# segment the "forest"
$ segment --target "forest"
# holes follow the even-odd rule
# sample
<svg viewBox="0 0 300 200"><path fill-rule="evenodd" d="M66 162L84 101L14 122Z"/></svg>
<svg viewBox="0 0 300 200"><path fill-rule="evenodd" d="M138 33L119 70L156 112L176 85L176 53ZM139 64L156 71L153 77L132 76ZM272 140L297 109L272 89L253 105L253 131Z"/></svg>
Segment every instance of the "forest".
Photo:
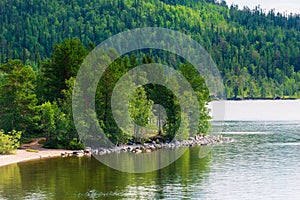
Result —
<svg viewBox="0 0 300 200"><path fill-rule="evenodd" d="M49 2L44 0L21 1L17 0L2 0L0 4L1 19L0 42L0 62L4 63L11 59L19 59L30 65L36 70L40 69L42 62L51 55L53 44L60 43L65 39L77 37L88 48L93 47L116 33L139 27L162 27L180 31L190 36L201 44L206 49L218 66L223 76L228 98L238 97L243 98L276 98L299 97L299 85L300 55L299 45L300 17L295 14L284 15L273 11L266 13L258 6L254 11L246 7L240 11L236 5L227 6L224 1L219 3L212 0L203 1L167 0L151 0L147 1L137 0L57 0Z"/></svg>
<svg viewBox="0 0 300 200"><path fill-rule="evenodd" d="M266 13L258 6L254 11L246 7L241 10L235 5L228 6L224 1L205 0L199 1L175 0L55 0L50 2L43 0L2 0L0 4L1 21L0 30L0 99L0 129L17 139L22 131L22 139L43 135L47 138L45 146L55 148L83 148L76 131L73 121L71 103L72 90L77 72L83 60L94 47L111 36L123 31L141 27L162 27L178 31L189 35L203 46L217 65L223 77L227 98L237 99L280 98L300 98L300 16L296 14L285 15L271 11ZM159 62L169 64L168 57L157 57L159 53L147 51L127 55L115 61L100 81L96 95L96 109L99 122L107 135L114 143L122 143L139 138L131 137L117 128L109 107L110 101L109 97L116 82L125 72L140 64ZM164 103L168 105L167 110L168 118L162 127L156 133L164 133L167 138L175 135L180 121L178 102L167 89L154 85L149 85L140 88L131 100L132 107L131 116L142 125L147 125L148 119L155 115L155 111L143 112L155 104ZM198 87L194 89L199 91L200 106L202 113L198 133L206 133L209 127L207 112L203 105L211 99L202 78L195 75L190 64L175 56L175 68L181 71L189 81ZM159 91L167 96L163 100L153 91ZM0 142L10 140L6 138ZM187 126L186 133L190 132Z"/></svg>
<svg viewBox="0 0 300 200"><path fill-rule="evenodd" d="M2 108L0 112L0 125L6 134L20 137L21 130L23 140L27 138L45 136L46 140L45 147L53 148L78 149L84 148L78 137L77 131L74 124L72 109L72 93L77 72L88 52L79 39L66 39L60 44L55 44L50 58L41 63L41 69L35 72L31 66L23 64L21 60L11 60L1 66L0 103ZM114 144L125 144L131 141L142 143L152 136L158 137L163 141L171 140L177 133L181 122L185 125L181 130L179 139L186 139L193 135L207 133L209 128L207 108L205 106L209 99L209 93L203 79L189 63L181 63L177 68L193 87L198 100L201 113L198 119L192 125L187 117L193 117L193 112L188 116L182 115L180 102L169 89L161 85L155 84L149 84L137 88L129 100L128 104L130 116L137 125L148 128L149 132L144 132L136 127L121 130L117 125L113 115L111 105L112 94L118 80L131 69L142 64L154 63L154 59L142 51L135 54L124 55L113 62L105 72L99 81L95 97L96 112L98 121L106 136ZM119 99L129 94L129 88L134 87L134 82L126 82L121 85L123 95ZM153 108L155 104L162 105L165 109L166 114L165 118L158 118L159 107ZM138 73L132 80L147 79L147 74ZM169 78L177 90L183 90L180 83L173 79ZM183 96L186 100L192 97L190 93L184 91ZM160 76L166 72L162 71L155 75L162 79L169 76ZM92 131L92 124L87 123ZM117 109L116 113L123 112ZM83 92L91 90L87 88ZM93 112L87 112L88 116ZM19 130L17 133L11 130ZM93 70L88 70L93 74Z"/></svg>

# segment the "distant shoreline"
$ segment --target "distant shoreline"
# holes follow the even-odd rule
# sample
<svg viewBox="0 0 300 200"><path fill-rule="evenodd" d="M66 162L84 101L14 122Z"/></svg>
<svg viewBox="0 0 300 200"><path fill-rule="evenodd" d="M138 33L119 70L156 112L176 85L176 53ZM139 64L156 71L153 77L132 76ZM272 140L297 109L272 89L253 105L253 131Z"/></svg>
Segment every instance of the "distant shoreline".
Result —
<svg viewBox="0 0 300 200"><path fill-rule="evenodd" d="M225 100L232 101L241 101L256 100L272 100L276 101L289 100L300 100L297 98L228 98ZM217 101L220 99L213 99L213 101Z"/></svg>

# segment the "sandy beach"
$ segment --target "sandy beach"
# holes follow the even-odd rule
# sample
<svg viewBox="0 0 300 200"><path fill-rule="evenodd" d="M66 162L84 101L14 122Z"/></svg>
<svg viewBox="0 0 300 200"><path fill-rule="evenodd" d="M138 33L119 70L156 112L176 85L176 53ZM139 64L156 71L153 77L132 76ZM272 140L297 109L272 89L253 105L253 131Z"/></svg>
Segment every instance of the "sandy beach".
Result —
<svg viewBox="0 0 300 200"><path fill-rule="evenodd" d="M12 164L22 162L39 159L42 159L61 156L61 153L65 153L66 152L70 153L74 151L72 151L63 149L50 149L42 148L42 145L38 142L46 139L43 137L41 138L35 138L31 143L27 144L22 144L20 150L19 148L15 154L7 155L0 155L0 167L3 166ZM28 149L35 150L38 152L30 152L25 150Z"/></svg>
<svg viewBox="0 0 300 200"><path fill-rule="evenodd" d="M71 153L73 151L68 150L58 149L49 149L39 148L37 153L35 152L29 152L24 149L18 149L16 153L17 154L7 155L0 155L0 167L3 166L12 164L22 162L39 159L49 158L53 157L57 157L61 156L61 153L67 152Z"/></svg>

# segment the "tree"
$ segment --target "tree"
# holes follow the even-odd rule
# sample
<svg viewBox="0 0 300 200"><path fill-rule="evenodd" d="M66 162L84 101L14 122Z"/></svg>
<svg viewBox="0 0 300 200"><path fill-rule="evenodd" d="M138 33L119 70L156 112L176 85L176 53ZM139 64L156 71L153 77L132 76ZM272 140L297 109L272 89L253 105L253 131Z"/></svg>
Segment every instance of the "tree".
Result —
<svg viewBox="0 0 300 200"><path fill-rule="evenodd" d="M79 69L83 61L87 54L87 52L85 48L78 38L72 39L66 39L60 44L55 44L52 55L50 60L46 60L42 65L42 78L44 82L43 88L45 88L44 95L45 100L53 101L59 98L63 98L62 91L67 88L65 81L71 78L76 76Z"/></svg>
<svg viewBox="0 0 300 200"><path fill-rule="evenodd" d="M139 126L144 127L148 126L149 125L150 119L153 115L152 111L151 110L153 104L153 100L149 100L143 87L139 87L133 94L130 99L129 106L129 112L131 117L135 123L134 130L134 136L136 140L139 138L141 139L144 135L145 137L145 132L142 130L140 130Z"/></svg>
<svg viewBox="0 0 300 200"><path fill-rule="evenodd" d="M46 142L45 146L52 148L78 149L83 149L84 145L80 141L74 124L72 112L72 91L74 83L74 79L72 78L66 81L67 89L62 91L64 99L58 99L58 103L54 102L50 103L51 102L46 102L39 106L41 118L41 131L45 134L46 138Z"/></svg>
<svg viewBox="0 0 300 200"><path fill-rule="evenodd" d="M21 61L17 60L13 60L1 66L0 69L4 75L3 77L4 79L0 86L0 103L1 107L0 114L0 127L7 132L14 130L21 131L23 132L23 137L28 136L33 133L37 130L38 115L36 114L37 110L36 108L37 100L35 92L35 74L30 66L25 66Z"/></svg>
<svg viewBox="0 0 300 200"><path fill-rule="evenodd" d="M41 115L41 130L45 135L47 144L48 143L52 143L48 141L51 141L53 137L53 136L55 133L57 128L56 127L56 122L55 115L57 114L56 111L57 107L56 104L52 104L49 102L45 102L47 103L43 103L40 107Z"/></svg>

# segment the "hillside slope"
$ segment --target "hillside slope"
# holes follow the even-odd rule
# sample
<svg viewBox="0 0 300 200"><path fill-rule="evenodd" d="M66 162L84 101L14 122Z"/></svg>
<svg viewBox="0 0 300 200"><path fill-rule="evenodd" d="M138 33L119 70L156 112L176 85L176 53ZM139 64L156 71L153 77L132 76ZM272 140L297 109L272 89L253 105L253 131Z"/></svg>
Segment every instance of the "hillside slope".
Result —
<svg viewBox="0 0 300 200"><path fill-rule="evenodd" d="M279 96L299 97L300 81L300 16L294 16L286 17L272 12L265 14L258 8L253 11L246 9L240 11L234 5L229 8L223 3L217 4L212 1L158 0L143 1L139 0L56 0L53 1L37 0L25 1L21 0L2 0L0 4L0 62L4 63L11 59L19 59L31 63L39 63L49 57L52 51L53 44L62 42L66 38L78 37L86 46L92 46L119 32L134 28L152 26L170 28L190 35L204 46L217 64L224 78L228 97L272 98Z"/></svg>

